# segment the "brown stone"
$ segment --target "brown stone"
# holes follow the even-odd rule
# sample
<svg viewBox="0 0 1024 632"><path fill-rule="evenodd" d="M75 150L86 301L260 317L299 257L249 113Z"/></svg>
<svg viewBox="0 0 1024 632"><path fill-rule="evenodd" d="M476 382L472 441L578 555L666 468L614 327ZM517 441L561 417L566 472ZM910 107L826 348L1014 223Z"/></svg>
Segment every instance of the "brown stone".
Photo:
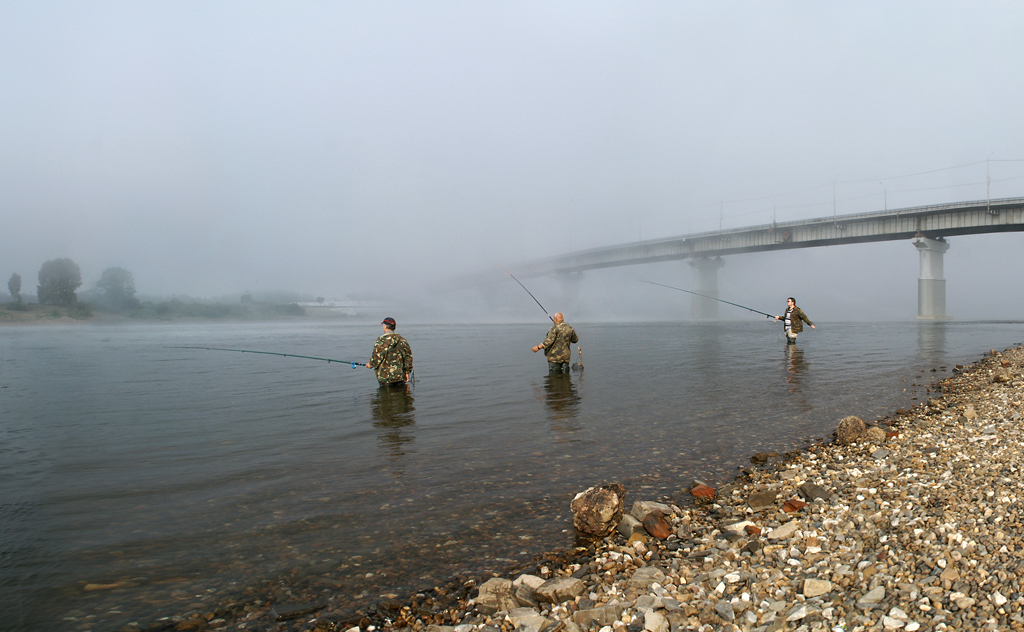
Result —
<svg viewBox="0 0 1024 632"><path fill-rule="evenodd" d="M716 496L714 489L707 485L703 484L699 484L691 488L690 492L695 498L706 500L713 500Z"/></svg>
<svg viewBox="0 0 1024 632"><path fill-rule="evenodd" d="M784 512L789 513L795 512L809 505L807 503L797 499L792 499L783 504L782 509Z"/></svg>
<svg viewBox="0 0 1024 632"><path fill-rule="evenodd" d="M841 420L835 432L837 441L840 445L846 445L857 441L864 432L866 428L864 422L859 418L855 416L849 416Z"/></svg>
<svg viewBox="0 0 1024 632"><path fill-rule="evenodd" d="M753 511L761 511L765 509L773 508L776 500L777 494L774 490L764 490L753 493L749 496L747 502Z"/></svg>
<svg viewBox="0 0 1024 632"><path fill-rule="evenodd" d="M755 525L748 525L744 528L748 534L754 536L759 536L762 532L761 528Z"/></svg>
<svg viewBox="0 0 1024 632"><path fill-rule="evenodd" d="M647 543L647 537L640 533L640 532L633 533L626 542L631 546L638 542L645 544Z"/></svg>
<svg viewBox="0 0 1024 632"><path fill-rule="evenodd" d="M668 522L660 511L654 511L646 515L642 522L645 529L651 536L660 539L666 539L673 533Z"/></svg>
<svg viewBox="0 0 1024 632"><path fill-rule="evenodd" d="M881 444L885 442L887 437L886 431L877 426L872 426L865 429L861 436L861 440L871 443L877 444Z"/></svg>
<svg viewBox="0 0 1024 632"><path fill-rule="evenodd" d="M599 536L609 535L621 521L623 514L625 490L619 482L604 485L592 487L576 495L570 505L574 517L573 522L576 529L585 534Z"/></svg>

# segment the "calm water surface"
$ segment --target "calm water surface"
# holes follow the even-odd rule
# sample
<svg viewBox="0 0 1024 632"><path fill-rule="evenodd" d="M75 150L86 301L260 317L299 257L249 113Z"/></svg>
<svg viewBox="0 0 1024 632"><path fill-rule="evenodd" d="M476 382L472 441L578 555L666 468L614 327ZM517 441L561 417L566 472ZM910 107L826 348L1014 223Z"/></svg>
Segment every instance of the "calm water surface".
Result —
<svg viewBox="0 0 1024 632"><path fill-rule="evenodd" d="M828 435L844 415L878 418L928 395L924 387L992 348L1002 349L1024 340L1022 323L825 323L787 348L775 324L757 321L715 324L576 324L587 368L582 374L548 377L543 357L528 350L546 334L545 325L400 326L415 352L417 383L405 392L379 391L371 371L343 364L261 355L179 349L175 345L230 347L365 361L380 329L375 325L307 323L4 327L0 337L0 630L110 630L261 593L285 602L313 590L357 607L441 583L455 574L497 569L572 544L570 498L589 485L620 480L631 500L677 494L695 477L718 484L731 478L754 451L789 450Z"/></svg>

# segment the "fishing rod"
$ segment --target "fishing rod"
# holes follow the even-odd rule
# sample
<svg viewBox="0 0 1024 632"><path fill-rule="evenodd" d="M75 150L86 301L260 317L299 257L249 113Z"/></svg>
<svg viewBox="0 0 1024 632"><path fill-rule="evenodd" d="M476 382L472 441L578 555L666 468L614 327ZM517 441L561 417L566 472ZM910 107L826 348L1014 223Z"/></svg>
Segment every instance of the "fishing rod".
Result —
<svg viewBox="0 0 1024 632"><path fill-rule="evenodd" d="M548 312L540 303L532 293L513 275L506 269L500 266L499 266L515 280L533 299L549 318L554 324L554 319Z"/></svg>
<svg viewBox="0 0 1024 632"><path fill-rule="evenodd" d="M643 281L643 282L668 288L688 293L731 305L756 313L764 315L768 318L776 318L776 316L735 303L727 301L714 297L702 294L688 290L655 282L647 281Z"/></svg>
<svg viewBox="0 0 1024 632"><path fill-rule="evenodd" d="M172 346L167 348L206 350L248 353L282 356L283 357L291 357L316 360L331 362L342 364L350 364L354 369L360 366L365 366L365 363L334 359L292 354L250 350L193 346Z"/></svg>

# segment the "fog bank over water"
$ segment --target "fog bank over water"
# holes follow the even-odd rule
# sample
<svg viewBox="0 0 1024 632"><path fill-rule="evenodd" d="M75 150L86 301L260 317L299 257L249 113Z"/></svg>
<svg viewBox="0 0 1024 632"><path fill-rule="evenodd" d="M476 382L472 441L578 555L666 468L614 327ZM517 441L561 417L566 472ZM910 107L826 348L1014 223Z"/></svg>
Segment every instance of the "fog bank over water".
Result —
<svg viewBox="0 0 1024 632"><path fill-rule="evenodd" d="M44 1L0 5L0 282L18 273L28 294L44 261L68 256L81 267L84 291L113 265L132 271L140 295L213 297L279 291L336 299L371 297L409 320L545 320L534 302L499 267L584 249L704 231L946 202L1024 196L1023 38L1024 6L1016 4L838 5L732 2L709 5L529 2L506 6L456 2L280 5L110 2L72 5ZM786 296L794 295L812 318L826 320L912 319L916 314L918 254L910 243L886 243L727 257L718 279L721 298L769 312L781 311ZM639 282L649 280L696 290L692 269L680 262L587 272L574 291L553 279L522 279L549 311L564 310L571 321L688 319L689 296ZM1024 312L1016 271L1024 268L1022 234L955 237L945 259L948 315L955 319L1019 318ZM723 304L723 319L756 317ZM484 279L484 285L459 289L466 278Z"/></svg>

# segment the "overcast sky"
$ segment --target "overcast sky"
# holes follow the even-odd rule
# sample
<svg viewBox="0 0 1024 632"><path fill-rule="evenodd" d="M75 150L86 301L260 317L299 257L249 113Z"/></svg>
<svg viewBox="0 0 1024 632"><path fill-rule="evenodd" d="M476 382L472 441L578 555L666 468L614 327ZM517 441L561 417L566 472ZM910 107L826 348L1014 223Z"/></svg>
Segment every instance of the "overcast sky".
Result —
<svg viewBox="0 0 1024 632"><path fill-rule="evenodd" d="M986 198L989 176L992 198L1024 195L1024 3L608 2L26 2L0 0L0 276L18 272L31 292L43 261L69 256L81 266L85 290L111 265L131 270L140 294L214 296L246 291L293 290L334 298L368 291L400 298L417 295L446 277L513 266L519 261L640 239L830 215L932 203ZM730 257L720 275L721 296L772 308L793 293L828 317L914 317L918 255L909 242ZM1024 234L952 238L946 262L950 314L958 318L1020 317L1024 308L1018 275L1024 267ZM575 301L587 317L625 317L646 309L645 300L687 303L635 287L639 277L694 287L689 269L676 263L588 274ZM537 309L517 286L505 287L508 301L526 312ZM553 282L536 281L554 309L564 299ZM601 311L613 296L628 296L629 306Z"/></svg>

